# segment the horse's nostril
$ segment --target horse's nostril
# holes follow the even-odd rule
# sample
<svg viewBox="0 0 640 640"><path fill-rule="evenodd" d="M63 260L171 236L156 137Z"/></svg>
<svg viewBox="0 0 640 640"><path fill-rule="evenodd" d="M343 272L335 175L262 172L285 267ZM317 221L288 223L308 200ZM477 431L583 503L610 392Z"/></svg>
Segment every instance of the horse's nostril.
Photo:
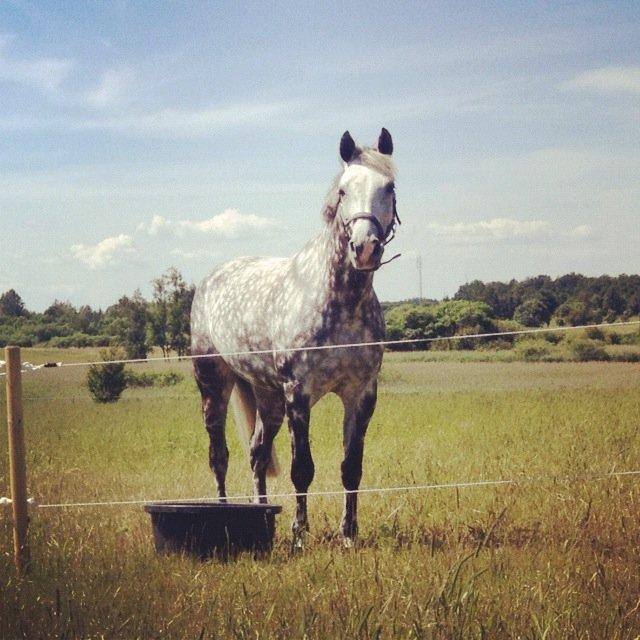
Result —
<svg viewBox="0 0 640 640"><path fill-rule="evenodd" d="M364 244L360 243L356 245L352 240L350 243L350 247L353 253L355 253L355 257L360 257L364 249Z"/></svg>

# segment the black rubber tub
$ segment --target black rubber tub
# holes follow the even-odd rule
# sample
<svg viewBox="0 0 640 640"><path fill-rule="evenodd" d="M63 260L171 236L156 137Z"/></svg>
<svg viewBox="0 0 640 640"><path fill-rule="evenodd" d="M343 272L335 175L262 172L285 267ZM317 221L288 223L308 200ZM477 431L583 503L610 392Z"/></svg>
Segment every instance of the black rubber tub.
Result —
<svg viewBox="0 0 640 640"><path fill-rule="evenodd" d="M202 559L218 555L223 557L243 551L268 551L272 547L275 528L275 516L282 511L282 506L267 504L250 504L201 502L195 503L174 502L170 503L149 503L143 507L151 516L155 548L158 553L186 553Z"/></svg>

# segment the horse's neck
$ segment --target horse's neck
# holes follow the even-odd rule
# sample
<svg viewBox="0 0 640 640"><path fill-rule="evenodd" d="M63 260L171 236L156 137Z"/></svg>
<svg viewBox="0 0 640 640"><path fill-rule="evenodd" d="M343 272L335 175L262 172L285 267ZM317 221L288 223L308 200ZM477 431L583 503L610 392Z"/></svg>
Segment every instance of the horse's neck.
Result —
<svg viewBox="0 0 640 640"><path fill-rule="evenodd" d="M331 308L339 308L345 311L356 311L363 302L367 302L374 297L372 272L355 271L348 259L348 237L338 226L338 221L334 221L326 226L321 233L302 249L293 259L298 271L304 274L309 292L314 299L315 304L322 309Z"/></svg>

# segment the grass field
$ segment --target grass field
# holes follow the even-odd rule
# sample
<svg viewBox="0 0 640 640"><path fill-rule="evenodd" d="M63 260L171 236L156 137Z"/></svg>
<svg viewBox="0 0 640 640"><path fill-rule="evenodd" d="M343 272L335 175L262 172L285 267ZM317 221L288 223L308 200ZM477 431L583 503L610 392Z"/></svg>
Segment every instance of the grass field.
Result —
<svg viewBox="0 0 640 640"><path fill-rule="evenodd" d="M310 500L311 535L303 552L292 552L289 532L294 500L284 500L274 551L258 561L246 554L235 561L198 562L184 557L155 557L149 521L140 506L35 510L31 521L32 571L26 580L17 581L12 567L9 509L0 514L0 638L608 638L640 638L640 479L636 477L570 482L566 477L640 468L640 363L545 363L428 361L418 353L386 355L379 401L366 442L363 487L509 478L523 479L518 485L362 496L360 500L361 540L355 549L344 550L336 536L342 500L316 497ZM196 390L186 362L169 366L173 370L185 370L185 380L175 387L128 390L116 405L94 405L83 386L85 368L43 370L23 376L30 493L42 503L211 496L213 484L207 464L207 438L201 423ZM341 435L339 402L331 396L320 403L312 413L312 445L316 466L315 490L340 488ZM229 429L231 460L228 489L235 494L251 491L249 465L233 431ZM24 360L84 359L96 353L24 351ZM0 443L0 494L9 494L5 436ZM285 470L290 457L286 427L276 441ZM272 492L291 491L288 472L269 485ZM524 482L525 477L558 477L542 483ZM0 392L0 419L5 422L4 388ZM144 365L145 369L167 370L168 365Z"/></svg>

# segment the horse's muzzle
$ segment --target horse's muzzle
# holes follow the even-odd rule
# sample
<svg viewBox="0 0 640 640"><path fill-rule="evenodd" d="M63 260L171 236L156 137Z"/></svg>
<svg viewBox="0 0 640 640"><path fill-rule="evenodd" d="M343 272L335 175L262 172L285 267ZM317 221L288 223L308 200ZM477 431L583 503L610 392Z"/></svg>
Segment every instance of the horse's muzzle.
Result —
<svg viewBox="0 0 640 640"><path fill-rule="evenodd" d="M368 240L356 244L352 240L349 244L351 262L355 269L365 271L373 271L379 269L384 249L382 242L376 236L370 236Z"/></svg>

